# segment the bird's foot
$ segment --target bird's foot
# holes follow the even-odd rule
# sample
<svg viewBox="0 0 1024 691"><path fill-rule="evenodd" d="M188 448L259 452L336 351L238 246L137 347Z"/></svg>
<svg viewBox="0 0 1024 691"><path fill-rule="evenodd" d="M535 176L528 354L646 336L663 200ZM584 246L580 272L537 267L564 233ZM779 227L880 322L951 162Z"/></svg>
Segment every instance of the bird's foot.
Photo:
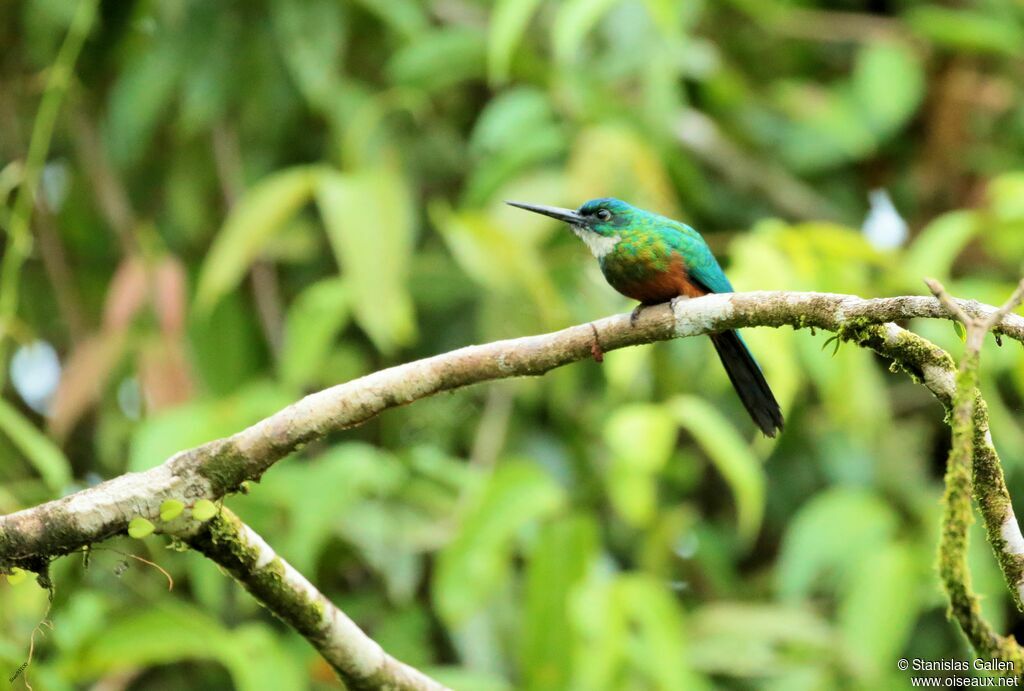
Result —
<svg viewBox="0 0 1024 691"><path fill-rule="evenodd" d="M591 344L591 354L595 362L599 363L603 363L604 354L600 344L598 332L594 324L590 322L590 326L593 332L593 340Z"/></svg>
<svg viewBox="0 0 1024 691"><path fill-rule="evenodd" d="M641 314L645 307L646 306L642 304L638 304L632 311L630 315L630 323L631 327L635 327L638 320Z"/></svg>
<svg viewBox="0 0 1024 691"><path fill-rule="evenodd" d="M672 298L669 302L670 307L674 312L679 303L685 302L691 299L689 296L681 295Z"/></svg>

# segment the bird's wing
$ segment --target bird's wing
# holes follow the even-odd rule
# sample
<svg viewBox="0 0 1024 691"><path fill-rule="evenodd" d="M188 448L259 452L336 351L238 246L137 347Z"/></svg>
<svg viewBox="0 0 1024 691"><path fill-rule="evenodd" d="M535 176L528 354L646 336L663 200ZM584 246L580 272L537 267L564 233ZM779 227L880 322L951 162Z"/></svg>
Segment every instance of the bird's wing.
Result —
<svg viewBox="0 0 1024 691"><path fill-rule="evenodd" d="M723 293L734 292L733 287L707 245L703 245L703 251L696 257L688 262L688 271L690 279L713 293Z"/></svg>
<svg viewBox="0 0 1024 691"><path fill-rule="evenodd" d="M714 293L734 292L733 287L716 259L706 243L696 230L679 222L678 234L673 232L673 244L683 257L685 261L688 275L691 281L708 291Z"/></svg>

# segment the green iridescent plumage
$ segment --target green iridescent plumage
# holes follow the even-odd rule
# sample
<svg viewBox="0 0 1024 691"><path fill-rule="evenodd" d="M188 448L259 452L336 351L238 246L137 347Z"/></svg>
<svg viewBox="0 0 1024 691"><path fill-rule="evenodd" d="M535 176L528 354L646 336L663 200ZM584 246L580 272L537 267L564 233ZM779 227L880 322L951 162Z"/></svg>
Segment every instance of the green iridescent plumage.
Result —
<svg viewBox="0 0 1024 691"><path fill-rule="evenodd" d="M695 297L711 293L733 292L733 288L707 244L695 229L678 221L640 209L615 198L601 198L586 202L577 211L509 201L512 205L565 221L598 259L602 272L610 284L621 293L640 302L641 306L665 302L681 296ZM766 435L773 436L784 426L781 411L759 367L736 330L710 335L714 345L735 389L752 418Z"/></svg>
<svg viewBox="0 0 1024 691"><path fill-rule="evenodd" d="M611 252L599 258L602 271L612 284L623 279L654 280L654 274L670 270L675 254L681 257L691 278L707 288L709 292L732 292L733 288L710 249L700 234L693 228L676 220L634 207L623 201L612 198L590 200L580 207L579 214L595 219L588 227L590 231L607 238L620 238ZM603 221L595 216L603 209L611 214L609 220Z"/></svg>

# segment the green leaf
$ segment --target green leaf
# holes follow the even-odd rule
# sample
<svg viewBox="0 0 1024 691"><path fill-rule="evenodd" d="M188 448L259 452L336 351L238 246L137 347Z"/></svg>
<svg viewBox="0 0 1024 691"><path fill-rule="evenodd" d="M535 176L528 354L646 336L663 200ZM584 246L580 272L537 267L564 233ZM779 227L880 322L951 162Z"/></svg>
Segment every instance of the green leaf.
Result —
<svg viewBox="0 0 1024 691"><path fill-rule="evenodd" d="M914 7L905 14L906 21L915 32L940 45L956 51L967 51L1015 56L1024 51L1024 34L1019 23L1012 16L1000 17L977 10L947 8L932 4L922 4Z"/></svg>
<svg viewBox="0 0 1024 691"><path fill-rule="evenodd" d="M157 40L140 54L124 62L124 67L110 92L107 121L104 134L107 146L115 163L126 167L138 161L146 154L158 124L172 112L170 107L181 73L180 47L175 36L165 26L158 31Z"/></svg>
<svg viewBox="0 0 1024 691"><path fill-rule="evenodd" d="M922 555L904 544L898 543L865 554L862 562L854 566L850 587L839 608L838 617L844 640L858 651L858 659L866 662L864 671L867 677L876 677L889 669L892 662L906 646L918 618L923 601L922 593L929 587L927 567L921 568Z"/></svg>
<svg viewBox="0 0 1024 691"><path fill-rule="evenodd" d="M463 207L474 208L486 205L503 185L513 180L520 181L523 171L533 169L540 163L555 159L566 151L567 140L561 124L557 121L545 94L535 88L518 87L505 90L489 101L477 119L470 138L470 150L477 163L463 193ZM544 193L552 193L549 186Z"/></svg>
<svg viewBox="0 0 1024 691"><path fill-rule="evenodd" d="M301 166L274 173L247 190L228 216L213 242L200 270L195 304L199 310L208 312L221 297L237 285L252 262L257 259L263 246L312 198L322 170L315 166Z"/></svg>
<svg viewBox="0 0 1024 691"><path fill-rule="evenodd" d="M239 52L235 49L243 39L241 26L231 21L226 15L218 13L217 18L212 20L207 16L193 15L186 23L184 30L190 37L189 51L182 70L178 119L182 133L193 136L199 136L207 131L225 112L239 85L233 78L234 72L239 66Z"/></svg>
<svg viewBox="0 0 1024 691"><path fill-rule="evenodd" d="M676 0L645 0L644 5L653 22L663 34L673 38L680 35L680 30L690 30L701 18L707 8L696 3L681 3Z"/></svg>
<svg viewBox="0 0 1024 691"><path fill-rule="evenodd" d="M654 209L673 218L682 218L678 204L678 198L666 167L663 152L658 150L653 140L634 129L620 124L604 124L589 127L574 137L568 169L568 198L573 199L615 195L629 199L639 207Z"/></svg>
<svg viewBox="0 0 1024 691"><path fill-rule="evenodd" d="M940 280L948 279L954 261L968 243L977 233L981 226L978 212L964 210L947 213L935 219L920 232L907 250L901 262L903 276L907 285L919 288L924 277L933 276Z"/></svg>
<svg viewBox="0 0 1024 691"><path fill-rule="evenodd" d="M987 196L990 201L991 212L997 221L1002 224L1013 224L1015 228L1024 221L1024 172L1011 172L995 177L987 186Z"/></svg>
<svg viewBox="0 0 1024 691"><path fill-rule="evenodd" d="M141 539L146 537L153 533L155 529L154 524L144 517L136 516L129 521L128 532L129 536L135 539Z"/></svg>
<svg viewBox="0 0 1024 691"><path fill-rule="evenodd" d="M27 580L28 576L28 572L18 567L13 567L8 575L6 575L6 579L9 585L16 586Z"/></svg>
<svg viewBox="0 0 1024 691"><path fill-rule="evenodd" d="M470 137L470 146L474 155L482 158L498 152L521 148L540 133L547 131L558 135L559 145L564 150L564 136L556 126L556 118L546 95L537 89L526 87L518 87L504 90L488 102L477 119Z"/></svg>
<svg viewBox="0 0 1024 691"><path fill-rule="evenodd" d="M669 407L677 422L691 434L723 477L733 494L737 507L737 519L740 538L748 545L755 539L760 529L765 507L766 479L763 467L735 427L713 406L704 399L693 396L678 396L669 401Z"/></svg>
<svg viewBox="0 0 1024 691"><path fill-rule="evenodd" d="M687 660L691 658L683 633L686 629L679 604L662 582L648 575L609 575L602 578L591 578L572 597L572 617L577 636L574 682L562 688L599 689L640 688L667 691L697 691L707 687L690 669ZM633 682L627 686L622 685L624 680Z"/></svg>
<svg viewBox="0 0 1024 691"><path fill-rule="evenodd" d="M96 632L94 638L83 645L78 657L77 676L84 678L89 676L98 677L117 669L131 669L139 666L163 664L187 658L204 659L215 658L226 643L227 633L218 623L201 611L168 599L152 607L129 612L125 616L114 618L104 627Z"/></svg>
<svg viewBox="0 0 1024 691"><path fill-rule="evenodd" d="M305 0L301 3L288 0L278 0L271 5L272 26L279 48L279 53L307 102L318 108L326 108L338 87L339 75L342 71L341 58L345 40L344 32L349 23L345 21L342 4L332 0Z"/></svg>
<svg viewBox="0 0 1024 691"><path fill-rule="evenodd" d="M577 634L577 639L574 683L568 688L591 689L618 689L616 681L621 679L622 657L629 643L628 623L620 599L615 596L616 579L614 575L604 578L593 576L585 581L576 591L570 603L572 625Z"/></svg>
<svg viewBox="0 0 1024 691"><path fill-rule="evenodd" d="M508 78L513 55L531 19L540 4L540 0L497 0L491 14L488 44L488 73L490 84L497 85L504 83Z"/></svg>
<svg viewBox="0 0 1024 691"><path fill-rule="evenodd" d="M437 91L464 81L485 76L486 54L485 38L478 30L461 27L448 27L422 34L396 53L388 64L387 70L394 82L400 85L420 88L429 91Z"/></svg>
<svg viewBox="0 0 1024 691"><path fill-rule="evenodd" d="M645 404L630 404L619 408L610 416L604 428L604 438L614 455L625 460L628 464L645 472L656 472L662 469L674 450L676 438L676 427L672 417L663 406Z"/></svg>
<svg viewBox="0 0 1024 691"><path fill-rule="evenodd" d="M476 691L514 691L515 687L496 671L473 670L462 666L448 666L446 667L430 667L423 669L429 676L445 686L454 689L472 689Z"/></svg>
<svg viewBox="0 0 1024 691"><path fill-rule="evenodd" d="M612 503L618 513L631 525L640 526L649 523L657 512L656 474L665 466L675 447L677 428L671 414L662 406L642 404L622 406L610 416L604 427L603 436L612 454L612 463L606 481Z"/></svg>
<svg viewBox="0 0 1024 691"><path fill-rule="evenodd" d="M675 691L687 691L704 688L704 684L690 670L685 653L687 646L683 633L686 629L684 625L681 607L662 582L648 575L629 575L618 578L615 595L626 617L632 641L628 641L623 652L627 651L638 677L649 679L650 684L640 687Z"/></svg>
<svg viewBox="0 0 1024 691"><path fill-rule="evenodd" d="M168 522L179 516L184 511L184 503L175 499L169 499L161 503L160 510L160 519L164 522Z"/></svg>
<svg viewBox="0 0 1024 691"><path fill-rule="evenodd" d="M549 689L553 691L570 688L573 652L573 632L569 615L569 601L575 587L583 578L599 554L600 543L598 527L591 517L581 515L564 518L544 527L530 556L526 574L525 609L523 621L521 660L528 688L538 691Z"/></svg>
<svg viewBox="0 0 1024 691"><path fill-rule="evenodd" d="M288 386L300 388L316 383L337 336L349 320L350 310L347 291L344 280L339 278L330 278L316 282L298 295L288 310L285 322L280 365L282 378Z"/></svg>
<svg viewBox="0 0 1024 691"><path fill-rule="evenodd" d="M691 659L695 660L701 671L742 679L757 679L763 677L766 669L775 669L787 663L782 658L787 650L800 650L802 656L828 656L834 649L835 635L826 618L804 603L795 603L791 606L750 602L716 601L699 607L688 622L691 641ZM792 688L780 684L776 689ZM738 650L744 651L743 655L736 655ZM798 663L800 669L807 666Z"/></svg>
<svg viewBox="0 0 1024 691"><path fill-rule="evenodd" d="M548 474L534 465L523 462L507 462L498 466L468 513L462 518L460 532L439 554L433 582L433 596L441 616L452 626L463 623L481 609L509 576L514 539L524 528L552 514L562 506L565 500L564 493Z"/></svg>
<svg viewBox="0 0 1024 691"><path fill-rule="evenodd" d="M251 296L238 290L225 295L205 318L197 318L194 311L188 325L188 334L193 366L203 385L202 389L213 396L226 396L246 387L265 371L266 355L265 337L260 327L258 316L252 308Z"/></svg>
<svg viewBox="0 0 1024 691"><path fill-rule="evenodd" d="M406 558L413 554L417 559L426 546L435 544L436 526L419 508L424 496L433 496L447 517L454 495L431 481L428 486L438 490L438 496L425 492L420 473L411 471L391 453L368 444L344 443L333 447L304 464L283 464L274 470L274 481L261 487L259 497L288 513L288 531L280 539L280 550L303 573L316 568L317 561L331 537L338 537L358 552L363 563L378 571L387 586L389 596L398 601L409 596L409 572L419 566ZM445 481L458 486L458 472L466 467L446 458L441 469ZM325 521L327 514L335 518Z"/></svg>
<svg viewBox="0 0 1024 691"><path fill-rule="evenodd" d="M290 646L266 624L245 624L234 630L226 629L202 610L166 599L151 607L114 617L96 630L75 652L62 660L65 678L80 684L90 680L140 668L157 667L185 661L206 660L219 662L229 671L233 687L240 691L262 691L266 689L304 689L306 673L300 658L290 652Z"/></svg>
<svg viewBox="0 0 1024 691"><path fill-rule="evenodd" d="M873 42L866 45L858 55L852 79L854 95L867 122L879 138L888 136L908 121L920 104L923 97L925 80L919 59L909 47L896 43Z"/></svg>
<svg viewBox="0 0 1024 691"><path fill-rule="evenodd" d="M569 63L575 58L591 30L618 0L566 0L559 5L552 29L552 46L557 61L561 63Z"/></svg>
<svg viewBox="0 0 1024 691"><path fill-rule="evenodd" d="M781 130L778 137L779 152L786 162L799 172L814 172L826 169L851 160L857 160L871 153L877 145L876 136L865 117L850 85L844 82L830 88L807 82L784 81L776 89L778 107L784 111L785 117L778 123Z"/></svg>
<svg viewBox="0 0 1024 691"><path fill-rule="evenodd" d="M430 216L460 268L476 281L496 294L510 299L520 310L525 296L530 298L545 324L554 324L567 317L565 302L545 268L545 264L537 245L538 236L521 228L509 227L496 221L494 217L481 211L469 210L457 212L451 210L441 201L430 206Z"/></svg>
<svg viewBox="0 0 1024 691"><path fill-rule="evenodd" d="M993 256L1012 257L1024 256L1024 172L1015 172L1001 175L995 178L988 184L986 192L989 212L986 225L987 231L981 236Z"/></svg>
<svg viewBox="0 0 1024 691"><path fill-rule="evenodd" d="M853 443L850 450L870 448L868 442L884 431L891 420L884 379L871 352L863 348L852 347L831 353L831 360L825 360L819 353L809 350L805 355L805 365L811 381L817 386L831 423L838 429L856 429L860 432L854 439L847 440L845 436L821 442L830 450L826 454L838 467L835 472L841 472L847 477L870 478L872 470L863 463L855 461L856 453L851 458L833 448L833 444ZM837 347L843 341L836 340Z"/></svg>
<svg viewBox="0 0 1024 691"><path fill-rule="evenodd" d="M966 342L967 336L967 332L965 327L963 323L954 318L952 322L954 330L961 342Z"/></svg>
<svg viewBox="0 0 1024 691"><path fill-rule="evenodd" d="M363 8L379 17L383 22L396 31L407 36L412 37L430 27L430 20L423 5L417 0L390 0L386 2L380 2L376 0L356 0Z"/></svg>
<svg viewBox="0 0 1024 691"><path fill-rule="evenodd" d="M143 421L137 428L132 438L128 466L128 471L140 471L155 467L183 448L189 448L236 432L272 414L294 402L294 396L279 386L257 380L229 396L213 400L196 400L159 413Z"/></svg>
<svg viewBox="0 0 1024 691"><path fill-rule="evenodd" d="M71 466L61 450L50 439L37 429L14 407L5 400L0 397L0 432L4 433L35 469L53 495L58 493L71 481Z"/></svg>
<svg viewBox="0 0 1024 691"><path fill-rule="evenodd" d="M193 505L191 513L194 519L201 522L205 522L210 520L217 515L218 511L217 505L209 499L200 499Z"/></svg>
<svg viewBox="0 0 1024 691"><path fill-rule="evenodd" d="M412 302L407 285L415 231L414 209L408 184L399 172L389 167L381 167L346 175L329 171L322 176L317 191L317 202L325 223L330 241L342 270L342 275L356 321L382 352L389 353L414 341L416 333Z"/></svg>
<svg viewBox="0 0 1024 691"><path fill-rule="evenodd" d="M237 691L264 691L272 689L297 689L308 688L310 675L305 661L301 655L296 654L289 634L279 634L274 628L262 623L245 624L230 632L226 648L218 650L218 658L228 670Z"/></svg>
<svg viewBox="0 0 1024 691"><path fill-rule="evenodd" d="M827 585L826 592L843 591L850 584L862 562L890 542L900 522L892 509L884 500L869 491L838 488L817 495L804 505L790 524L784 537L776 573L778 590L784 600L795 601L810 595L819 584Z"/></svg>

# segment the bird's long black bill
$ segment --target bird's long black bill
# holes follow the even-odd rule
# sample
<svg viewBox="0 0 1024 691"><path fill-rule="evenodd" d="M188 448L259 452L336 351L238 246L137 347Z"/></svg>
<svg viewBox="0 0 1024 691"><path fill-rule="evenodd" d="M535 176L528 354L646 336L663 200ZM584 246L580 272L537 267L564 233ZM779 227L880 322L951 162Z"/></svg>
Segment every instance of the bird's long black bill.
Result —
<svg viewBox="0 0 1024 691"><path fill-rule="evenodd" d="M505 201L509 205L553 218L570 224L579 225L583 223L584 219L575 210L549 206L524 203L513 201Z"/></svg>
<svg viewBox="0 0 1024 691"><path fill-rule="evenodd" d="M723 365L739 397L753 420L766 436L775 437L777 432L783 428L784 422L780 408L758 365L737 332L729 331L710 336Z"/></svg>

